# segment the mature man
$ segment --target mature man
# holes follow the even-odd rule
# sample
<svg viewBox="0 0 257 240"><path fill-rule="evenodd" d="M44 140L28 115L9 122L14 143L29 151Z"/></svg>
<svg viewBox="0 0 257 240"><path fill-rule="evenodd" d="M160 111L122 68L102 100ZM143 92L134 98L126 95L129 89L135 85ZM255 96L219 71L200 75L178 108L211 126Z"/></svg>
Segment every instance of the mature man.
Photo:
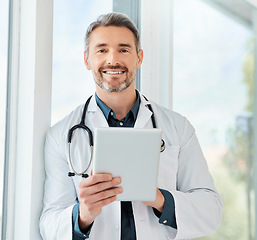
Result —
<svg viewBox="0 0 257 240"><path fill-rule="evenodd" d="M70 170L69 157L73 158L73 167L83 172L90 163L90 149L88 135L84 130L77 130L73 137L73 150L70 154L67 136L70 128L79 123L82 116L84 105L80 106L49 130L46 141L45 157L46 175L44 203L44 207L40 223L41 232L43 239L62 239L125 240L178 239L188 239L206 235L215 230L220 222L222 211L221 199L216 190L193 128L187 119L176 113L161 107L151 102L153 113L148 107L150 103L136 90L134 81L137 69L141 66L143 59L143 52L140 46L140 41L138 31L133 23L127 16L117 13L112 13L101 16L89 26L85 39L85 52L84 58L87 69L92 71L93 77L96 84L96 94L89 100L84 121L93 132L96 127L121 127L152 128L151 114L155 116L157 127L163 130L163 138L166 143L166 149L161 154L159 164L158 187L156 191L156 199L152 202L123 202L115 201L118 194L122 193L122 180L118 177L113 178L110 173L105 173L92 175L91 164L87 172L90 177L84 178L77 176L70 178L66 175ZM112 188L120 183L120 187Z"/></svg>

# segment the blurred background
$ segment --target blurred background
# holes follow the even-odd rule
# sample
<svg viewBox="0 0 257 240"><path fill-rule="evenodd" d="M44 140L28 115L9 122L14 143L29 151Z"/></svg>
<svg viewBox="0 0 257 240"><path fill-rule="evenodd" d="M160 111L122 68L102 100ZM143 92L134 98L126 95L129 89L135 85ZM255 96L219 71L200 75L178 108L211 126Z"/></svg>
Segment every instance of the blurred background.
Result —
<svg viewBox="0 0 257 240"><path fill-rule="evenodd" d="M254 32L254 24L253 17L255 10L243 1L228 1L174 0L174 31L173 86L174 90L173 95L173 109L188 117L195 128L210 170L214 177L217 188L223 199L223 219L218 230L214 234L201 239L255 239L255 196L253 175L254 171L253 158L253 122L254 100L254 53L256 32Z"/></svg>

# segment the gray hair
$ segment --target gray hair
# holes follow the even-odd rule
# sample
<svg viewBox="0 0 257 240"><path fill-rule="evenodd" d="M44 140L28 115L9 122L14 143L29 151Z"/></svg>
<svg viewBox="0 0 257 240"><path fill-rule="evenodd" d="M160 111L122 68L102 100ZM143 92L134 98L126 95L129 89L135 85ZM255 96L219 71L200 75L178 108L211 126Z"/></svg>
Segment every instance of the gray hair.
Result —
<svg viewBox="0 0 257 240"><path fill-rule="evenodd" d="M90 33L91 35L92 31L98 27L104 27L111 26L124 27L128 28L134 34L136 47L138 53L141 48L141 46L139 33L137 28L133 21L126 15L121 13L110 13L99 16L98 19L90 24L86 32L85 39L85 50L87 55L88 55L89 47Z"/></svg>

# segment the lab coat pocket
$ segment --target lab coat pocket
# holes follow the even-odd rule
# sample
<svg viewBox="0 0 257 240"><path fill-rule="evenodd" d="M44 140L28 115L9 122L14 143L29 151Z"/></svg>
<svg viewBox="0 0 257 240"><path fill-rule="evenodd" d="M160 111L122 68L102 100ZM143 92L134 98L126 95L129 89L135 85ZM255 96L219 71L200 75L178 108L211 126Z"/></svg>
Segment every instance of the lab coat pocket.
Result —
<svg viewBox="0 0 257 240"><path fill-rule="evenodd" d="M178 167L178 161L179 151L180 147L176 145L171 145L173 146L166 146L165 150L160 154L159 170L158 179L158 188L159 188L171 191L176 189L176 178Z"/></svg>

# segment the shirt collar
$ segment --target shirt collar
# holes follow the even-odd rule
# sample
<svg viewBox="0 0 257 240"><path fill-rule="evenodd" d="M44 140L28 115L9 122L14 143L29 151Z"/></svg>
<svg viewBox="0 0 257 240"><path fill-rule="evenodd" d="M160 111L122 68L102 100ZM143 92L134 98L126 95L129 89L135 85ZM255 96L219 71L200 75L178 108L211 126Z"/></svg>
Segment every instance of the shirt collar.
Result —
<svg viewBox="0 0 257 240"><path fill-rule="evenodd" d="M136 93L137 99L135 103L131 109L130 111L133 113L134 119L135 120L136 120L139 109L140 103L140 99L138 91L136 89Z"/></svg>
<svg viewBox="0 0 257 240"><path fill-rule="evenodd" d="M101 101L101 99L97 96L96 92L95 94L96 102L99 107L102 111L106 119L108 120L110 112L113 112L114 114L114 118L115 116L115 112ZM127 116L129 113L130 112L132 112L134 119L134 121L137 117L138 112L140 104L140 99L138 91L136 89L136 93L137 99L135 103L132 107L128 113Z"/></svg>

